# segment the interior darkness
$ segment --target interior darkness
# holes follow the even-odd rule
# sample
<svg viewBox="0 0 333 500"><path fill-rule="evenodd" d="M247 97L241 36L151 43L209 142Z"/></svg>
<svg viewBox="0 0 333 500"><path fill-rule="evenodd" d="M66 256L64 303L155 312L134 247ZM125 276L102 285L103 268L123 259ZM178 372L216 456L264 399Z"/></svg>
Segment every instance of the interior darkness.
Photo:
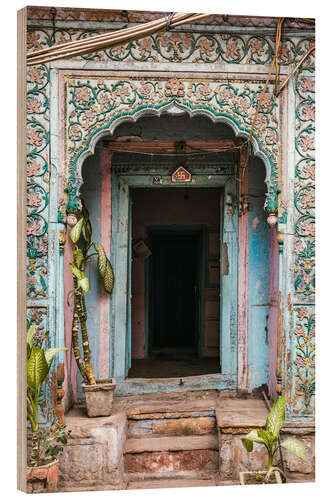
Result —
<svg viewBox="0 0 333 500"><path fill-rule="evenodd" d="M135 227L174 225L206 225L205 221L195 222L191 212L186 220L178 217L178 210L173 202L168 200L169 214L175 212L175 221L167 222L158 219L158 207L154 206L156 218L149 224L143 220L138 221L139 204L133 204L133 241L144 240L152 251L149 263L141 264L143 277L143 267L149 265L148 281L144 287L141 279L141 286L134 284L133 279L137 279L138 270L132 273L132 296L132 315L135 311L137 319L132 327L132 334L136 339L144 337L145 313L149 316L148 352L143 352L142 341L139 348L135 347L132 336L132 366L127 376L141 378L177 377L192 376L220 372L220 362L218 357L198 357L200 311L198 287L198 277L202 253L200 233L169 234L165 231L146 234L142 231L136 231ZM200 115L192 118L186 113L172 114L164 113L160 116L145 116L134 122L127 122L118 126L112 135L114 139L121 138L131 140L171 140L179 142L189 140L208 141L235 138L233 130L224 123L215 123L207 117ZM172 171L181 164L187 168L204 166L208 163L217 168L224 162L234 163L234 153L193 154L184 156L168 154L143 155L123 152L113 154L112 161L114 168L129 168L132 164L147 171L161 167ZM144 308L146 303L143 295L146 285L149 290L149 306L146 312ZM205 202L198 199L198 207L202 207ZM182 196L184 209L179 212L186 211L186 202ZM217 228L219 223L219 215L216 219Z"/></svg>
<svg viewBox="0 0 333 500"><path fill-rule="evenodd" d="M188 348L196 352L198 325L198 311L199 307L197 290L198 286L197 280L198 274L199 242L198 234L194 235L178 234L159 232L151 235L152 250L150 280L151 287L150 308L150 335L152 352L160 348L172 348L179 347Z"/></svg>

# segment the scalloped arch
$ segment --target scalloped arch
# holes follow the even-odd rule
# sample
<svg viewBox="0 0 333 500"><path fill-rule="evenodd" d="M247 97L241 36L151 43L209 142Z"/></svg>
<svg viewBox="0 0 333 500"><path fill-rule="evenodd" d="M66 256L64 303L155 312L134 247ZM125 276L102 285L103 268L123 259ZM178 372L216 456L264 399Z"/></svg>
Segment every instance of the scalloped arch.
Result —
<svg viewBox="0 0 333 500"><path fill-rule="evenodd" d="M228 105L218 108L214 103L198 100L194 102L180 96L172 96L166 102L165 98L153 105L145 100L139 101L117 108L104 120L98 126L86 127L84 139L77 142L73 152L67 151L67 162L69 166L65 180L65 191L67 195L67 212L74 212L80 209L80 189L83 181L82 176L82 166L86 158L94 154L97 142L104 136L112 134L121 123L128 122L134 122L145 116L160 116L164 113L174 114L185 113L191 117L198 116L206 116L215 123L223 122L232 129L236 137L245 139L249 138L250 128L243 116L238 116ZM253 153L261 159L265 165L267 192L265 206L267 211L277 211L277 148L270 148L266 141L262 139L259 133L254 133L253 138ZM77 108L78 122L82 114ZM71 103L75 105L75 92ZM96 121L98 115L96 111Z"/></svg>

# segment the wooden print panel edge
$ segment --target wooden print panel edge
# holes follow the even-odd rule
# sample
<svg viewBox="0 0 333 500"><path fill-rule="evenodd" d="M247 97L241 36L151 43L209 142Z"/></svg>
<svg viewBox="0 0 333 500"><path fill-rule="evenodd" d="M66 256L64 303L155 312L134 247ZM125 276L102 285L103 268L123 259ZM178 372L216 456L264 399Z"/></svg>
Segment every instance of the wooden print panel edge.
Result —
<svg viewBox="0 0 333 500"><path fill-rule="evenodd" d="M27 458L26 447L27 438L26 417L26 320L26 231L26 62L25 57L26 51L27 9L26 7L17 12L17 386L17 489L26 492L26 462Z"/></svg>

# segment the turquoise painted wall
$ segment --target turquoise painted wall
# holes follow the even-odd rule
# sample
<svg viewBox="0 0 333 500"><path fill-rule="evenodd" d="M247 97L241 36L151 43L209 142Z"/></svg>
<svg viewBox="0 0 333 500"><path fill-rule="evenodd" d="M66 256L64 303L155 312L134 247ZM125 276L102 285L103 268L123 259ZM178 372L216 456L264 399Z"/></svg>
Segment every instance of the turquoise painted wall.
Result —
<svg viewBox="0 0 333 500"><path fill-rule="evenodd" d="M265 220L265 213L263 207L265 199L266 185L264 181L266 173L263 162L256 158L250 161L248 190L249 194L249 276L248 280L249 292L248 354L248 369L250 390L268 382L269 351L268 334L268 326L270 282L269 232L269 227Z"/></svg>

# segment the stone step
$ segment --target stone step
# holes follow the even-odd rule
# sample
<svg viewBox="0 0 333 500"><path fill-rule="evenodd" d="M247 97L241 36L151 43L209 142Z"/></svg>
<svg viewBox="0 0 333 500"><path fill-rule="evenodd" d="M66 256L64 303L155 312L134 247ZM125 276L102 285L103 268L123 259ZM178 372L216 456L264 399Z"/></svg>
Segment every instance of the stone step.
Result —
<svg viewBox="0 0 333 500"><path fill-rule="evenodd" d="M199 435L205 435L217 432L217 427L215 415L214 411L212 415L197 416L193 417L159 418L128 420L128 438L135 438L161 436L176 436Z"/></svg>
<svg viewBox="0 0 333 500"><path fill-rule="evenodd" d="M124 454L149 452L170 451L201 450L218 450L219 448L217 434L210 434L201 436L194 435L186 436L151 437L147 438L133 438L127 439L124 449Z"/></svg>
<svg viewBox="0 0 333 500"><path fill-rule="evenodd" d="M129 473L146 473L167 472L170 474L183 471L198 471L213 472L218 470L219 466L219 452L215 449L201 449L183 450L176 451L155 451L130 453L124 454L124 463L125 471Z"/></svg>
<svg viewBox="0 0 333 500"><path fill-rule="evenodd" d="M134 472L125 474L126 480L140 482L154 480L164 480L168 479L187 480L218 480L219 476L219 472L215 470L210 471L208 470L190 470L186 471L166 471L146 472L142 473Z"/></svg>
<svg viewBox="0 0 333 500"><path fill-rule="evenodd" d="M172 488L183 488L211 486L217 486L216 481L213 479L206 480L194 479L150 479L152 480L138 481L133 481L129 482L127 488L128 490L135 489L149 489Z"/></svg>
<svg viewBox="0 0 333 500"><path fill-rule="evenodd" d="M215 416L215 400L211 399L206 399L202 400L198 400L180 401L175 401L161 400L135 406L127 409L127 415L128 419L140 420L140 419L169 418L191 417L206 416Z"/></svg>
<svg viewBox="0 0 333 500"><path fill-rule="evenodd" d="M173 488L182 487L214 486L216 486L219 482L219 476L218 471L181 471L177 472L167 471L166 472L144 473L126 473L127 489L141 489L175 487Z"/></svg>

